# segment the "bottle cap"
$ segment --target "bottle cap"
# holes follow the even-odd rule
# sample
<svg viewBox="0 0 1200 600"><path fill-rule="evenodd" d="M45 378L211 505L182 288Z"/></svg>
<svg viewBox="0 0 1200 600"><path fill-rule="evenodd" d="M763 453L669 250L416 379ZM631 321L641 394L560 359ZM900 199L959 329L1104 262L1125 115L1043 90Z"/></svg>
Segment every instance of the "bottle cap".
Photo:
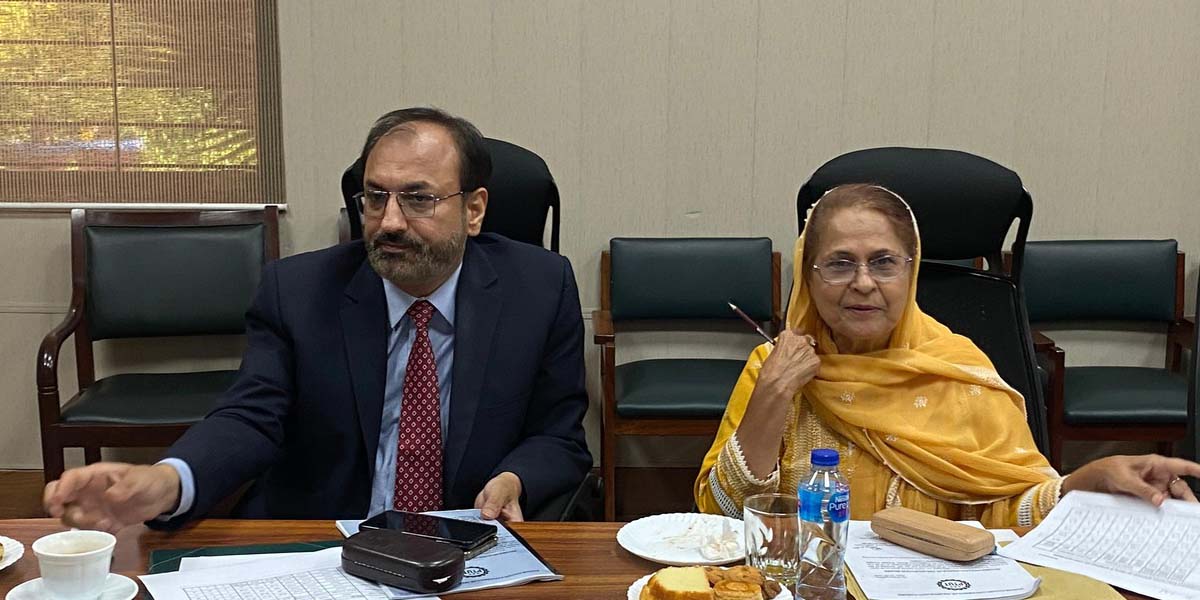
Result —
<svg viewBox="0 0 1200 600"><path fill-rule="evenodd" d="M815 466L838 466L840 459L838 451L833 449L813 449L811 453L811 464Z"/></svg>

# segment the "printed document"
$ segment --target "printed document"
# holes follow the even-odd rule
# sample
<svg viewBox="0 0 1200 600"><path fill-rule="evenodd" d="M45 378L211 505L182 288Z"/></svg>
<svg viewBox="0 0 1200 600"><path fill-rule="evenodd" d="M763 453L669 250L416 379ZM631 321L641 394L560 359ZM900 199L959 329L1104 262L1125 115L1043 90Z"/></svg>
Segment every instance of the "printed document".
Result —
<svg viewBox="0 0 1200 600"><path fill-rule="evenodd" d="M955 562L934 557L896 545L881 538L872 531L868 521L850 521L845 562L847 567L869 600L951 599L956 600L1017 600L1029 597L1037 591L1040 580L1033 577L1014 561L994 554L990 554L970 562Z"/></svg>
<svg viewBox="0 0 1200 600"><path fill-rule="evenodd" d="M155 600L234 600L268 598L283 600L387 600L390 596L382 586L347 574L340 568L341 548L330 548L314 552L292 553L269 559L254 555L242 556L245 560L219 567L140 576L141 580Z"/></svg>
<svg viewBox="0 0 1200 600"><path fill-rule="evenodd" d="M1001 554L1025 562L1086 575L1124 589L1163 600L1194 599L1200 597L1200 506L1176 500L1166 500L1160 508L1135 498L1073 490L1062 499L1043 522L1018 541L1003 548Z"/></svg>

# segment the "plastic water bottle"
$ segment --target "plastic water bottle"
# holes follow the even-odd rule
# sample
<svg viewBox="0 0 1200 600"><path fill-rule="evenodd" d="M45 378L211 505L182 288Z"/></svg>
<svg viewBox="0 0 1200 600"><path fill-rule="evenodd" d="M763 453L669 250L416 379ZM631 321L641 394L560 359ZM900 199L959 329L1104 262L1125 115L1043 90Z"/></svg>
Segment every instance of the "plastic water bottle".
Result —
<svg viewBox="0 0 1200 600"><path fill-rule="evenodd" d="M811 470L798 487L801 534L801 550L800 573L797 579L796 597L805 600L846 600L846 588L843 566L848 528L849 506L849 486L838 470L839 453L831 449L814 449L811 453Z"/></svg>

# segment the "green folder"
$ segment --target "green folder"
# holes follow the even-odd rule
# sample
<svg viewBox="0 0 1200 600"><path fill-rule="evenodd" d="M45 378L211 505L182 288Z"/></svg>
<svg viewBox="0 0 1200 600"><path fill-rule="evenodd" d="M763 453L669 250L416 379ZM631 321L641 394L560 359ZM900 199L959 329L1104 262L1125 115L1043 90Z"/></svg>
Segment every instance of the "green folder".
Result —
<svg viewBox="0 0 1200 600"><path fill-rule="evenodd" d="M234 546L221 546L194 548L166 549L151 551L147 574L152 574L178 571L182 557L189 557L243 555L277 553L310 552L340 546L344 541L342 539L324 541Z"/></svg>

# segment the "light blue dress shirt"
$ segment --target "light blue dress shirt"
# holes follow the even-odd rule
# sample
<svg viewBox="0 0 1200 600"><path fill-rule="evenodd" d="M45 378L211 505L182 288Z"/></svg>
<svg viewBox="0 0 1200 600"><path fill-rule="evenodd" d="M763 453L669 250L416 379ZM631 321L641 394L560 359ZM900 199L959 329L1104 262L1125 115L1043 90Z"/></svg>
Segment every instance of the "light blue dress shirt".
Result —
<svg viewBox="0 0 1200 600"><path fill-rule="evenodd" d="M448 425L452 370L454 354L456 293L462 267L462 263L440 287L427 297L417 298L405 292L387 280L383 280L390 327L386 380L379 441L375 459L370 506L366 517L393 508L397 448L403 386L409 354L415 337L415 329L406 313L413 303L422 299L429 301L436 309L428 325L430 340L434 352L439 388L440 416L442 440L444 450ZM189 511L194 503L195 493L194 476L186 462L175 458L167 458L159 462L174 467L179 474L181 484L179 505L176 511L158 518L168 520Z"/></svg>

